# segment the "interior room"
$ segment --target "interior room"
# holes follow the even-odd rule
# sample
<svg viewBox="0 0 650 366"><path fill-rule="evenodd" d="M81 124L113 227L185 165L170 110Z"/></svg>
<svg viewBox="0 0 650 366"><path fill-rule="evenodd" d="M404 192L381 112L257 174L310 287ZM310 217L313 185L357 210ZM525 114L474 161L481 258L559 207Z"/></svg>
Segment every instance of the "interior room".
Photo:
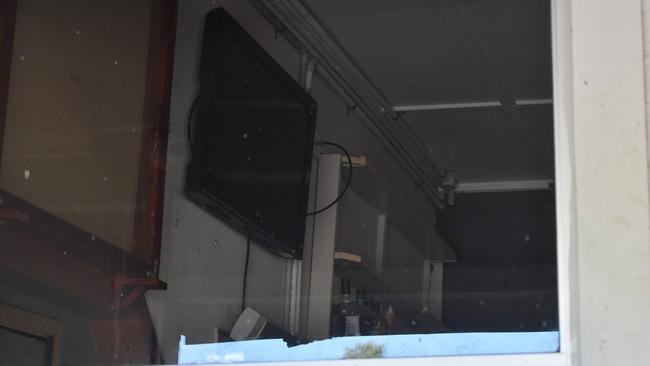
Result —
<svg viewBox="0 0 650 366"><path fill-rule="evenodd" d="M92 0L11 0L0 9L0 128L0 365L164 364L447 355L558 351L558 310L552 64L550 2L546 0L271 1L257 0ZM397 335L401 342L433 341L443 334L452 346L433 349L414 346L396 354L391 345ZM384 346L359 349L366 339ZM278 344L244 341L280 340ZM530 341L511 342L509 336Z"/></svg>

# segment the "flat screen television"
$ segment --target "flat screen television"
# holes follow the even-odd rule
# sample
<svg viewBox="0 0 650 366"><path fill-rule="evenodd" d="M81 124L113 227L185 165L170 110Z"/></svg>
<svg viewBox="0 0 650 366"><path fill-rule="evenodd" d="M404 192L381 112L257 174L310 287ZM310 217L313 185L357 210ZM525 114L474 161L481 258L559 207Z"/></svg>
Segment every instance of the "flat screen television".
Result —
<svg viewBox="0 0 650 366"><path fill-rule="evenodd" d="M191 131L191 159L186 172L185 194L189 199L220 218L255 241L264 245L274 253L291 258L301 258L303 252L316 115L317 103L223 8L208 12L205 21L199 78L201 86Z"/></svg>

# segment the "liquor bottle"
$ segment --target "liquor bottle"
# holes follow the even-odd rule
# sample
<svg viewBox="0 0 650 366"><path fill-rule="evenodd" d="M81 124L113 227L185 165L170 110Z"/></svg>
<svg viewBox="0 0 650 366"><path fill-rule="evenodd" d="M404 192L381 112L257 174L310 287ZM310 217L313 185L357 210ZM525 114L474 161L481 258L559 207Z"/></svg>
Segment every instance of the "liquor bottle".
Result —
<svg viewBox="0 0 650 366"><path fill-rule="evenodd" d="M341 293L342 297L341 310L341 314L345 320L344 331L345 336L360 336L359 316L354 310L352 304L351 291L351 287L349 279L341 279Z"/></svg>
<svg viewBox="0 0 650 366"><path fill-rule="evenodd" d="M392 304L389 304L388 308L387 309L384 313L385 328L386 334L392 334L395 324L395 313Z"/></svg>

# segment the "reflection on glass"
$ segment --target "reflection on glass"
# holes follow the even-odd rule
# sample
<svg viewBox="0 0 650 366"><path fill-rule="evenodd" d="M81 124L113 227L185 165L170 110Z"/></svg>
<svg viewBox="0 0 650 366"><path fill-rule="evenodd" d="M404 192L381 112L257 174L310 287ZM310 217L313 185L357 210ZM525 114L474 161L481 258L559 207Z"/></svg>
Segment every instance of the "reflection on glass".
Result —
<svg viewBox="0 0 650 366"><path fill-rule="evenodd" d="M0 302L19 312L0 314L15 323L24 311L57 321L60 327L59 364L186 364L558 352L558 329L553 126L549 1L333 1L329 0L228 2L216 0L79 1L9 0L0 8L0 90ZM32 345L12 333L0 332L0 364L15 344ZM34 358L51 349L34 342Z"/></svg>

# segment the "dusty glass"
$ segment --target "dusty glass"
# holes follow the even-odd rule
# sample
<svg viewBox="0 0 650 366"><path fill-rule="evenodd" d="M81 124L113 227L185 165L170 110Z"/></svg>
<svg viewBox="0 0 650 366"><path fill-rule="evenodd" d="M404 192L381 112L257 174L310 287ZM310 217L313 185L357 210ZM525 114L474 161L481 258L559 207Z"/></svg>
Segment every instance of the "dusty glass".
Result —
<svg viewBox="0 0 650 366"><path fill-rule="evenodd" d="M138 1L8 0L0 6L0 363L41 365L218 363L489 354L553 353L559 350L550 2L534 0L285 1L157 0Z"/></svg>

